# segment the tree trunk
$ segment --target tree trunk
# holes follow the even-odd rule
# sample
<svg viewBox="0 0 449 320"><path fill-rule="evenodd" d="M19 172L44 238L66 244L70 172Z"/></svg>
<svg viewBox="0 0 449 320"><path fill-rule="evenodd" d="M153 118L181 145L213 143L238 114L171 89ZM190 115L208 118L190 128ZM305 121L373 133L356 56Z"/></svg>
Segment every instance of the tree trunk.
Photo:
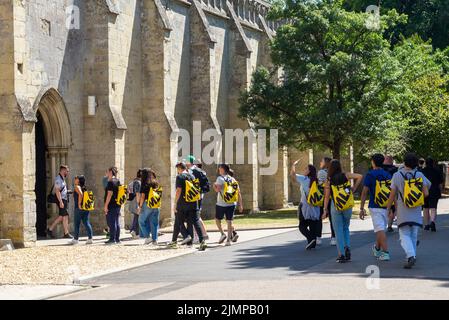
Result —
<svg viewBox="0 0 449 320"><path fill-rule="evenodd" d="M341 142L336 140L334 140L332 151L332 155L334 159L340 160L341 158Z"/></svg>

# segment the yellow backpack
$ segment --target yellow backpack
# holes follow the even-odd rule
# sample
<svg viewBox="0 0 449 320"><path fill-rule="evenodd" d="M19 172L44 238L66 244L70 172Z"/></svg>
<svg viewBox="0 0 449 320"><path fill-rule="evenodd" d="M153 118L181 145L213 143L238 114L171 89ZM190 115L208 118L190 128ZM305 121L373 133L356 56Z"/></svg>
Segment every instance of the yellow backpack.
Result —
<svg viewBox="0 0 449 320"><path fill-rule="evenodd" d="M320 207L324 206L324 186L323 184L319 184L317 181L313 181L310 187L309 193L307 197L307 201L309 205Z"/></svg>
<svg viewBox="0 0 449 320"><path fill-rule="evenodd" d="M391 179L379 180L376 179L375 191L374 198L374 203L378 205L378 206L382 208L386 208L387 207L387 203L390 196L391 190Z"/></svg>
<svg viewBox="0 0 449 320"><path fill-rule="evenodd" d="M84 191L80 210L91 211L95 210L94 209L94 204L95 198L92 191Z"/></svg>
<svg viewBox="0 0 449 320"><path fill-rule="evenodd" d="M333 198L335 207L337 211L344 211L353 207L354 205L354 197L352 191L351 185L349 181L339 185L331 185Z"/></svg>
<svg viewBox="0 0 449 320"><path fill-rule="evenodd" d="M121 206L126 202L128 193L127 192L127 186L125 185L119 185L118 190L117 196L115 200L118 205Z"/></svg>
<svg viewBox="0 0 449 320"><path fill-rule="evenodd" d="M422 177L416 178L416 170L412 177L408 179L407 177L407 173L404 175L401 171L400 173L404 179L404 187L402 199L406 207L411 208L418 207L424 205L423 181Z"/></svg>
<svg viewBox="0 0 449 320"><path fill-rule="evenodd" d="M158 186L160 187L154 188L150 188L150 192L149 190L147 201L147 204L149 208L159 208L161 207L162 197L162 187Z"/></svg>
<svg viewBox="0 0 449 320"><path fill-rule="evenodd" d="M190 180L186 179L185 182L185 193L184 197L185 201L191 203L199 201L201 197L201 191L200 186L199 179L194 179Z"/></svg>
<svg viewBox="0 0 449 320"><path fill-rule="evenodd" d="M225 203L231 204L237 202L238 200L238 194L239 186L238 181L231 177L227 178L224 178L224 183L223 188L222 197Z"/></svg>

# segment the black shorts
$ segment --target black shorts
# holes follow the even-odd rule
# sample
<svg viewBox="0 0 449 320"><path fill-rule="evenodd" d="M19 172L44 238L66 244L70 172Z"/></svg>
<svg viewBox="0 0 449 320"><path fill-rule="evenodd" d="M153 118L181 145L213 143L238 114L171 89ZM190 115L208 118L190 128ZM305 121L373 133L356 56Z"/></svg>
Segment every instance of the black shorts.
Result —
<svg viewBox="0 0 449 320"><path fill-rule="evenodd" d="M69 215L68 210L68 201L63 199L64 208L60 208L59 205L60 204L56 204L58 205L59 212L59 216L67 216Z"/></svg>
<svg viewBox="0 0 449 320"><path fill-rule="evenodd" d="M436 209L438 204L439 198L435 198L427 197L424 202L423 208L430 209L428 208Z"/></svg>
<svg viewBox="0 0 449 320"><path fill-rule="evenodd" d="M234 219L234 215L236 206L234 205L226 207L222 206L216 205L216 214L215 218L218 220L222 220L225 216L227 221L231 221Z"/></svg>

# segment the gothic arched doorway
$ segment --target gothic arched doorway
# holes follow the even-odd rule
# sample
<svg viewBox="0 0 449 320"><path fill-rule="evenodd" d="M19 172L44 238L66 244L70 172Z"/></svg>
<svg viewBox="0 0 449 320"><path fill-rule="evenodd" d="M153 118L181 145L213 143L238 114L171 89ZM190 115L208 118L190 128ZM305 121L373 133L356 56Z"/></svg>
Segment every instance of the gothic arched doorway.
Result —
<svg viewBox="0 0 449 320"><path fill-rule="evenodd" d="M36 179L35 187L36 203L36 231L38 237L45 237L48 219L55 208L48 205L45 197L49 193L58 169L61 164L67 164L67 157L71 142L71 134L69 118L64 102L57 90L52 88L41 92L43 93L36 99L35 109L37 121L35 127L35 157L36 171L35 175Z"/></svg>

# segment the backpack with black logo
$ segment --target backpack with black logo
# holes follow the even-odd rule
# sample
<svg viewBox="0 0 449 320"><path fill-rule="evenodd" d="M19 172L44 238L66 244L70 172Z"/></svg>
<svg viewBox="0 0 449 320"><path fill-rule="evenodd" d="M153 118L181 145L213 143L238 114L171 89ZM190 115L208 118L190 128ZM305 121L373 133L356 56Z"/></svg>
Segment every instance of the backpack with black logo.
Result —
<svg viewBox="0 0 449 320"><path fill-rule="evenodd" d="M424 205L423 178L421 177L417 178L416 175L417 171L415 170L413 174L408 172L404 175L401 171L400 173L404 179L404 187L403 194L401 194L403 202L404 202L405 206L409 208L413 208L418 207Z"/></svg>
<svg viewBox="0 0 449 320"><path fill-rule="evenodd" d="M210 190L210 183L208 178L206 174L202 169L198 168L194 168L192 171L193 174L199 181L201 193L203 193L204 194L209 192Z"/></svg>
<svg viewBox="0 0 449 320"><path fill-rule="evenodd" d="M115 201L117 205L122 206L127 200L128 191L127 190L128 187L125 185L120 185L119 183L118 188L117 196L115 200Z"/></svg>
<svg viewBox="0 0 449 320"><path fill-rule="evenodd" d="M91 191L85 190L87 191L83 191L83 196L81 206L81 210L89 211L93 211L94 210L94 206L95 198L92 191Z"/></svg>
<svg viewBox="0 0 449 320"><path fill-rule="evenodd" d="M310 187L308 197L307 195L307 200L308 204L314 206L318 207L322 207L324 204L324 186L323 184L319 184L317 181L313 181Z"/></svg>
<svg viewBox="0 0 449 320"><path fill-rule="evenodd" d="M375 188L374 199L374 203L380 207L381 208L385 208L387 207L387 203L390 196L391 190L391 179L390 179L386 177L379 176L375 178L376 183Z"/></svg>
<svg viewBox="0 0 449 320"><path fill-rule="evenodd" d="M162 187L158 186L160 187L155 188L151 187L149 191L147 199L147 203L148 207L153 209L155 208L159 208L161 207L162 197Z"/></svg>
<svg viewBox="0 0 449 320"><path fill-rule="evenodd" d="M344 211L353 207L354 205L354 198L350 181L345 177L346 181L339 184L331 184L332 194L334 205L337 211Z"/></svg>
<svg viewBox="0 0 449 320"><path fill-rule="evenodd" d="M199 179L193 177L195 176L191 175L188 175L190 176L185 176L185 191L184 198L186 202L191 203L199 201L201 198L201 192Z"/></svg>
<svg viewBox="0 0 449 320"><path fill-rule="evenodd" d="M237 181L232 177L223 177L224 181L223 189L222 193L222 197L225 203L231 204L234 203L238 201L238 195L239 185Z"/></svg>

